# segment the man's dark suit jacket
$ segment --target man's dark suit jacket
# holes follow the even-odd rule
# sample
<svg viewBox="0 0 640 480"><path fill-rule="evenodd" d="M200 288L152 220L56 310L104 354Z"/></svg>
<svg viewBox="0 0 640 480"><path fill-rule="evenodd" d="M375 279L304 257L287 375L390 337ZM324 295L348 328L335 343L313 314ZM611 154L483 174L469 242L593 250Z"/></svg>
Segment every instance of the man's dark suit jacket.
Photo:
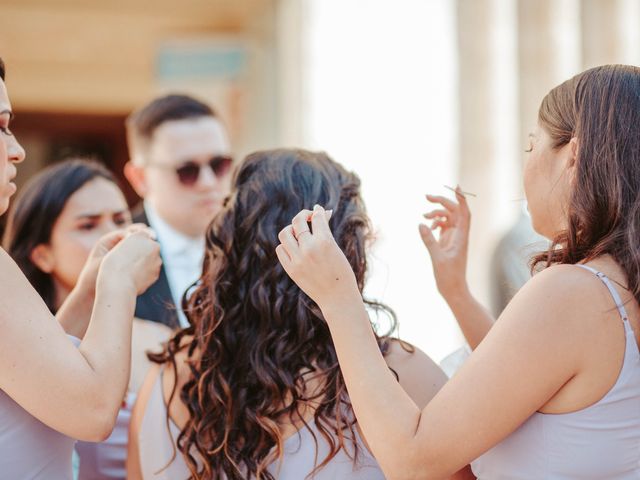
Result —
<svg viewBox="0 0 640 480"><path fill-rule="evenodd" d="M175 306L164 267L162 265L158 280L153 284L141 295L137 298L135 312L136 317L164 324L172 328L177 328L179 324ZM141 203L133 210L132 214L134 223L143 223L149 226L149 221Z"/></svg>

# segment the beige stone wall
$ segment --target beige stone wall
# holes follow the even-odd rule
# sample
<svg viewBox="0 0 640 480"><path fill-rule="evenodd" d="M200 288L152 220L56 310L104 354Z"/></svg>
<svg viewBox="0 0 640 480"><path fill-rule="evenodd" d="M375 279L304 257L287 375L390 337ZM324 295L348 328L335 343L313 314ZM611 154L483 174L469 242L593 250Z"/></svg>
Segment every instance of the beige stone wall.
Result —
<svg viewBox="0 0 640 480"><path fill-rule="evenodd" d="M11 71L12 97L17 109L86 112L125 113L135 106L155 88L154 62L159 44L165 39L200 34L244 34L251 18L259 17L272 6L268 0L236 2L218 0L208 1L190 0L183 2L169 2L165 0L146 2L140 0L100 2L96 1L34 0L4 1L0 2L0 42L2 54Z"/></svg>
<svg viewBox="0 0 640 480"><path fill-rule="evenodd" d="M167 38L189 37L199 34L244 34L250 19L261 16L271 8L271 2L264 0L236 2L217 0L210 1L190 0L183 2L169 2L165 0L147 2L139 0L111 2L55 0L1 0L0 5L0 42L2 53L11 70L12 98L17 108L33 110L80 111L119 113L127 112L149 94L154 87L154 62L159 44Z"/></svg>
<svg viewBox="0 0 640 480"><path fill-rule="evenodd" d="M0 53L8 68L8 87L15 112L39 112L59 114L125 115L155 96L168 91L179 91L192 94L212 103L228 125L236 153L240 156L251 150L275 146L279 140L278 91L279 68L276 55L279 0L187 0L180 2L165 0L112 0L105 2L94 0L0 0ZM244 49L246 62L240 75L233 78L188 78L164 79L158 72L158 54L167 46L185 45L186 50L199 43L208 45L231 44ZM29 155L31 171L42 167L47 158L45 140L36 134L23 137ZM295 19L288 19L289 24L295 24Z"/></svg>

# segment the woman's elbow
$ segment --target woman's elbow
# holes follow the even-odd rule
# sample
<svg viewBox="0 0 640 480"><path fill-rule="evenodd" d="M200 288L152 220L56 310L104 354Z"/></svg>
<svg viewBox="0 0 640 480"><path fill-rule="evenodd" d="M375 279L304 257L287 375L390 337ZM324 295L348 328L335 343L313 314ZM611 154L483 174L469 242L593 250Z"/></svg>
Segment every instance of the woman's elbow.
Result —
<svg viewBox="0 0 640 480"><path fill-rule="evenodd" d="M411 468L403 467L405 468L400 468L395 472L391 474L387 474L386 478L390 480L446 480L450 479L451 475L447 473L442 473L427 467L423 468Z"/></svg>
<svg viewBox="0 0 640 480"><path fill-rule="evenodd" d="M104 442L111 434L115 425L115 416L108 415L106 414L99 414L92 418L87 420L85 424L78 429L77 434L73 436L78 440L90 442Z"/></svg>
<svg viewBox="0 0 640 480"><path fill-rule="evenodd" d="M102 420L98 421L94 428L92 433L94 437L93 442L102 442L109 438L112 433L115 426L116 421L116 417L112 416L107 417Z"/></svg>
<svg viewBox="0 0 640 480"><path fill-rule="evenodd" d="M405 455L403 459L398 458L396 463L388 466L385 470L386 477L390 480L448 480L452 474L441 463L438 459L416 452L416 454L410 455Z"/></svg>
<svg viewBox="0 0 640 480"><path fill-rule="evenodd" d="M77 411L76 418L81 421L78 424L78 431L75 437L79 440L91 442L101 442L107 439L111 434L115 426L120 405L104 401L98 401L92 408L88 408L82 415Z"/></svg>

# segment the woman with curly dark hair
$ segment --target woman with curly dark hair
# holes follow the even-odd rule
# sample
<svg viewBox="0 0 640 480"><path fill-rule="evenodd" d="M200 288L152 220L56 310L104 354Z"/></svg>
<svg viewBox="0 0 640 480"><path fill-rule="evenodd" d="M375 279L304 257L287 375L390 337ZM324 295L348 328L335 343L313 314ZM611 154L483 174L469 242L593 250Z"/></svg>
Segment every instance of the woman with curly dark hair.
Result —
<svg viewBox="0 0 640 480"><path fill-rule="evenodd" d="M333 209L330 221L339 245L356 274L359 289L362 293L367 265L366 250L370 237L370 226L360 194L360 180L324 154L297 150L275 150L250 154L236 172L231 196L208 230L204 272L184 303L191 326L177 333L163 354L151 357L160 366L148 376L135 407L130 431L129 478L262 479L286 479L385 478L359 432L328 328L320 308L291 281L278 262L275 251L279 232L299 209L321 203ZM424 406L446 380L444 374L425 354L386 335L378 336L372 328L379 350L385 358L390 371L416 402ZM391 332L395 326L394 312L379 303L366 301L371 310L389 318Z"/></svg>

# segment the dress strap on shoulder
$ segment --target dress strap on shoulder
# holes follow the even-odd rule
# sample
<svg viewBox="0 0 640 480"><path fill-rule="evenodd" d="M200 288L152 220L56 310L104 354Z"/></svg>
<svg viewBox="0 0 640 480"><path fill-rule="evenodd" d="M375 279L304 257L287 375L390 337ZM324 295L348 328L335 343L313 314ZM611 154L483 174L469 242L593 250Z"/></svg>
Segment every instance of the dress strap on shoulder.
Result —
<svg viewBox="0 0 640 480"><path fill-rule="evenodd" d="M580 267L589 271L595 274L605 285L608 289L616 305L616 307L621 317L625 323L628 323L628 316L625 308L621 298L617 290L610 279L603 273L589 266L581 264L576 264L576 266Z"/></svg>

